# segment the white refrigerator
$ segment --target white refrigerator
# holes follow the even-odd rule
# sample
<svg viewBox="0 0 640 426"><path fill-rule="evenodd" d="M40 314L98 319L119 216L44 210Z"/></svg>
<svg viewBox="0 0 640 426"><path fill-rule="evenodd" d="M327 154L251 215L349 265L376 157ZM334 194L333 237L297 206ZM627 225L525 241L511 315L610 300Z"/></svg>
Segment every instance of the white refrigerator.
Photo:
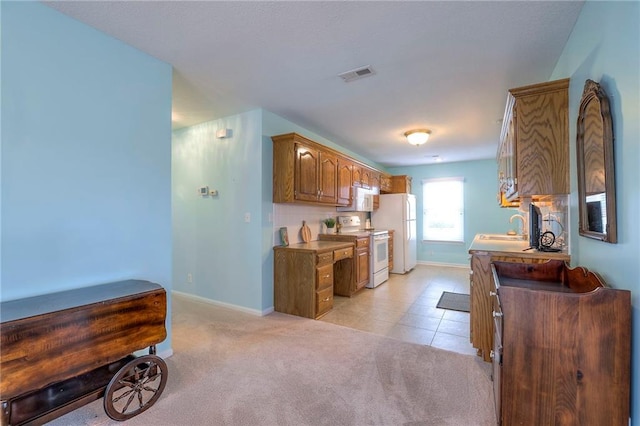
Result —
<svg viewBox="0 0 640 426"><path fill-rule="evenodd" d="M379 208L372 212L372 226L378 229L387 229L394 230L393 261L393 269L389 272L403 274L408 272L416 266L417 262L416 207L416 202L415 195L411 194L402 193L400 194L383 194L379 196Z"/></svg>

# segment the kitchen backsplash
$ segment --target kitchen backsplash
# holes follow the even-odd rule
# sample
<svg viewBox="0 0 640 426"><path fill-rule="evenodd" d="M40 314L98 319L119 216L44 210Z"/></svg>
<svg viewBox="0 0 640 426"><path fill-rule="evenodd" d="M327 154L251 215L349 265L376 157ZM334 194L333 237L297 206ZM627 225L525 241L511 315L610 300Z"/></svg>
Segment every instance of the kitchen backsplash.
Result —
<svg viewBox="0 0 640 426"><path fill-rule="evenodd" d="M569 195L560 195L558 196L549 196L540 201L536 201L535 205L539 207L541 211L543 220L541 232L551 231L555 236L555 242L554 246L568 250L569 238L568 234L569 230L568 226L569 220ZM527 223L529 223L528 212L529 200L521 203L519 212L527 217Z"/></svg>
<svg viewBox="0 0 640 426"><path fill-rule="evenodd" d="M279 228L283 227L287 228L289 243L292 244L302 242L300 231L304 220L311 230L312 240L318 240L318 233L326 233L326 228L322 221L330 217L336 218L339 215L359 215L363 224L368 216L367 212L337 212L335 207L316 206L312 205L286 204L274 203L273 216L273 225L274 245L282 245Z"/></svg>

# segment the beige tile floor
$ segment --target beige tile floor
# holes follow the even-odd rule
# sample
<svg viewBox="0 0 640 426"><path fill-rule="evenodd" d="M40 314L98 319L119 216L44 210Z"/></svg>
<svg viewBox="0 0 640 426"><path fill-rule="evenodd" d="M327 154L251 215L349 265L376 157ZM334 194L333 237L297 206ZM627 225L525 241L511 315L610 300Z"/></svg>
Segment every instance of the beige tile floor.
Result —
<svg viewBox="0 0 640 426"><path fill-rule="evenodd" d="M476 351L469 342L469 313L438 309L436 305L443 291L469 293L469 270L465 268L419 265L406 275L391 274L388 281L374 289L363 289L351 298L334 296L334 309L320 320L414 343L428 345L460 353L475 355Z"/></svg>

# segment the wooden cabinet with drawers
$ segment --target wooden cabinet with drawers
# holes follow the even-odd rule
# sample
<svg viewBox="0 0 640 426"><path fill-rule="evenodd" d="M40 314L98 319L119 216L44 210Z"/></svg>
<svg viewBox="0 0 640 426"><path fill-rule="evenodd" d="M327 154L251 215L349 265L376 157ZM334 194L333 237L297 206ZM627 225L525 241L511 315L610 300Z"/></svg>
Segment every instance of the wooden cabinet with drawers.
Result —
<svg viewBox="0 0 640 426"><path fill-rule="evenodd" d="M274 309L279 312L316 319L324 315L332 309L333 303L334 286L343 287L350 284L353 280L352 276L354 251L353 244L346 242L312 241L314 242L274 247L275 254L274 281Z"/></svg>
<svg viewBox="0 0 640 426"><path fill-rule="evenodd" d="M504 425L605 425L626 426L629 420L631 345L631 295L629 291L609 288L596 274L580 267L570 268L563 261L549 261L541 264L529 265L507 262L493 262L492 267L497 290L492 299L496 333L493 356L494 375L494 393L498 423Z"/></svg>
<svg viewBox="0 0 640 426"><path fill-rule="evenodd" d="M352 272L353 280L350 282L343 281L334 285L334 293L341 296L351 297L355 293L363 288L369 283L370 277L370 236L363 236L344 234L319 234L320 241L340 241L353 243L355 247L354 259Z"/></svg>
<svg viewBox="0 0 640 426"><path fill-rule="evenodd" d="M471 256L470 263L470 339L473 347L477 349L477 354L487 362L491 362L491 353L494 342L494 331L492 296L495 292L496 288L491 271L491 261L502 261L516 263L534 264L547 262L551 259L564 260L569 260L569 255L562 253L543 253L532 251L521 253L475 250L473 243L470 252Z"/></svg>

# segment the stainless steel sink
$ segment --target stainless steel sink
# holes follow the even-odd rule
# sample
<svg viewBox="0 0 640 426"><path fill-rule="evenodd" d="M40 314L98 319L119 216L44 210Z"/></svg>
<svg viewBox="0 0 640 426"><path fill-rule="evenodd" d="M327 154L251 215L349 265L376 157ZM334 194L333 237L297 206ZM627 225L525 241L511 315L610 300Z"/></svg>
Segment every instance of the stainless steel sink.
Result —
<svg viewBox="0 0 640 426"><path fill-rule="evenodd" d="M522 235L517 235L495 234L480 234L479 239L484 240L488 240L511 241L523 241L524 239Z"/></svg>

